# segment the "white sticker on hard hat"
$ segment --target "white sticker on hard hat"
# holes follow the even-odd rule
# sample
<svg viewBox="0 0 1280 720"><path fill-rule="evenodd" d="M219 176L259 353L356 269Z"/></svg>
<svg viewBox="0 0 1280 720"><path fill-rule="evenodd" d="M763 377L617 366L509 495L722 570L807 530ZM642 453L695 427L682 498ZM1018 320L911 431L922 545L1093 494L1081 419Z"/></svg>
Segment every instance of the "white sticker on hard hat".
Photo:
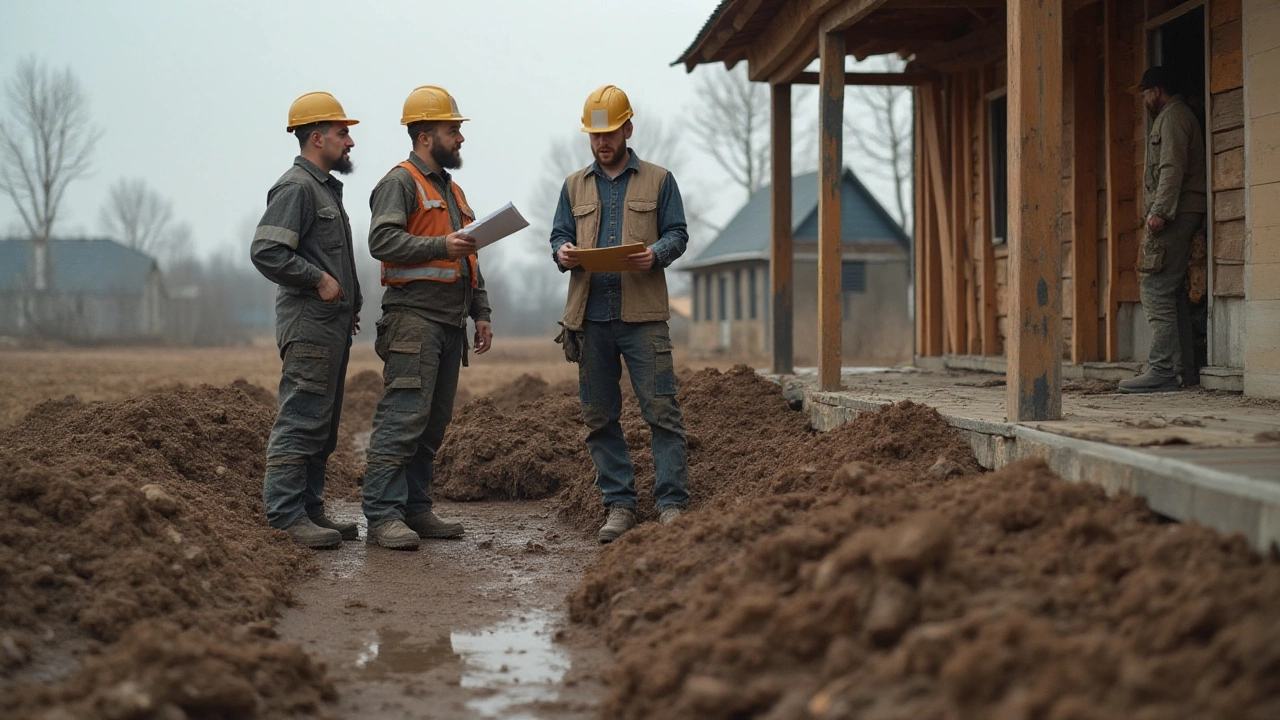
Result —
<svg viewBox="0 0 1280 720"><path fill-rule="evenodd" d="M591 110L591 124L592 128L603 128L608 127L608 112L604 109Z"/></svg>

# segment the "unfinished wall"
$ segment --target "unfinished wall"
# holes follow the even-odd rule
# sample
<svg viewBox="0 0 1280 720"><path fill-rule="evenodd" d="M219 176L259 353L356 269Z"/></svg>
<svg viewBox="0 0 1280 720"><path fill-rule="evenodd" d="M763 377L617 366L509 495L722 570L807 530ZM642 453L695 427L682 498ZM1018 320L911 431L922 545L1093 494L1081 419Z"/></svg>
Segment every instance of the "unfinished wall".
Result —
<svg viewBox="0 0 1280 720"><path fill-rule="evenodd" d="M1241 0L1211 0L1207 7L1210 111L1210 152L1206 155L1210 165L1212 221L1213 296L1211 343L1211 365L1238 368L1244 365L1243 321L1245 290L1245 129Z"/></svg>
<svg viewBox="0 0 1280 720"><path fill-rule="evenodd" d="M1245 131L1247 196L1244 280L1244 319L1248 332L1244 334L1244 390L1249 396L1280 398L1280 0L1243 0L1243 74L1247 89L1244 104L1246 118Z"/></svg>

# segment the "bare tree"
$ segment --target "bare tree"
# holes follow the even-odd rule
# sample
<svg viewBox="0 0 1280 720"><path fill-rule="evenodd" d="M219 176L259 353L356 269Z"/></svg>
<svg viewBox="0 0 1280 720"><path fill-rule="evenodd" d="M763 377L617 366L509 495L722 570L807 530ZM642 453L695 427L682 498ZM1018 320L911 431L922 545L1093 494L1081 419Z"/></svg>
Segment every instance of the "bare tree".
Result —
<svg viewBox="0 0 1280 720"><path fill-rule="evenodd" d="M913 220L909 215L913 157L912 100L910 90L901 86L857 86L852 89L850 101L852 112L846 115L845 122L846 134L854 149L853 159L862 175L879 178L892 184L894 192L896 219L909 235L912 231ZM872 72L901 72L905 63L894 56L881 56L873 62Z"/></svg>
<svg viewBox="0 0 1280 720"><path fill-rule="evenodd" d="M108 232L127 246L153 256L168 252L164 245L175 240L172 233L173 213L171 202L153 190L141 179L121 179L110 187L108 198L100 213L102 223Z"/></svg>
<svg viewBox="0 0 1280 720"><path fill-rule="evenodd" d="M751 82L746 73L746 64L740 64L732 70L722 72L706 71L698 81L700 102L693 114L695 136L700 140L702 148L749 197L757 191L768 177L770 148L770 92L767 84Z"/></svg>
<svg viewBox="0 0 1280 720"><path fill-rule="evenodd" d="M0 120L0 188L10 197L33 240L41 244L51 236L68 185L88 172L92 153L101 133L92 123L88 109L88 101L77 79L68 68L61 71L53 71L33 57L20 61L15 76L8 82L5 95L10 117Z"/></svg>

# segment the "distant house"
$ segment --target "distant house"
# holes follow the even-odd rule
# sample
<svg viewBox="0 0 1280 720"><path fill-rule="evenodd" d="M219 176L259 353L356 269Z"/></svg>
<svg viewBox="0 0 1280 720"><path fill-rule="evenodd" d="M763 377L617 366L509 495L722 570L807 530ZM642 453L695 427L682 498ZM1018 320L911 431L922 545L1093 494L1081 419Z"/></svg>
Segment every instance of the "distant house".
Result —
<svg viewBox="0 0 1280 720"><path fill-rule="evenodd" d="M842 253L842 356L854 362L891 363L911 358L913 328L908 308L910 248L909 237L850 170L845 168L841 181ZM770 324L770 187L760 188L708 247L679 269L691 273L693 303L689 350L696 354L723 352L752 357L766 357L771 351ZM818 173L795 176L792 183L792 228L794 236L793 290L793 339L796 362L809 365L817 362L817 301Z"/></svg>
<svg viewBox="0 0 1280 720"><path fill-rule="evenodd" d="M159 268L153 257L109 239L93 239L53 239L48 242L48 286L38 290L32 268L34 254L30 240L0 240L0 336L32 336L53 337L74 342L112 342L160 339L166 329L165 292Z"/></svg>

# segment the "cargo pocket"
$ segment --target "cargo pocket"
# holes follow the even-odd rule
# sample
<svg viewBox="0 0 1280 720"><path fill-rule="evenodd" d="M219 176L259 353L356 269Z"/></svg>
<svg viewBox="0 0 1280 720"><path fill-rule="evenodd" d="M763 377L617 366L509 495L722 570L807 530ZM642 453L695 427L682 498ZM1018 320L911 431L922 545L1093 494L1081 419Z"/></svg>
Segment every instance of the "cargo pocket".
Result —
<svg viewBox="0 0 1280 720"><path fill-rule="evenodd" d="M384 373L385 397L388 409L392 412L403 413L415 413L420 411L423 405L422 392L422 380L420 372L421 341L403 340L388 342L385 358Z"/></svg>
<svg viewBox="0 0 1280 720"><path fill-rule="evenodd" d="M1165 264L1165 250L1164 243L1151 236L1147 236L1142 247L1142 256L1139 271L1144 274L1158 274L1163 271Z"/></svg>
<svg viewBox="0 0 1280 720"><path fill-rule="evenodd" d="M285 409L308 417L317 418L322 416L325 408L328 389L331 360L331 350L323 346L299 342L293 342L287 347L283 363L283 374L292 384L293 390L283 404Z"/></svg>
<svg viewBox="0 0 1280 720"><path fill-rule="evenodd" d="M678 390L672 352L674 348L669 338L654 340L654 396L675 396Z"/></svg>

